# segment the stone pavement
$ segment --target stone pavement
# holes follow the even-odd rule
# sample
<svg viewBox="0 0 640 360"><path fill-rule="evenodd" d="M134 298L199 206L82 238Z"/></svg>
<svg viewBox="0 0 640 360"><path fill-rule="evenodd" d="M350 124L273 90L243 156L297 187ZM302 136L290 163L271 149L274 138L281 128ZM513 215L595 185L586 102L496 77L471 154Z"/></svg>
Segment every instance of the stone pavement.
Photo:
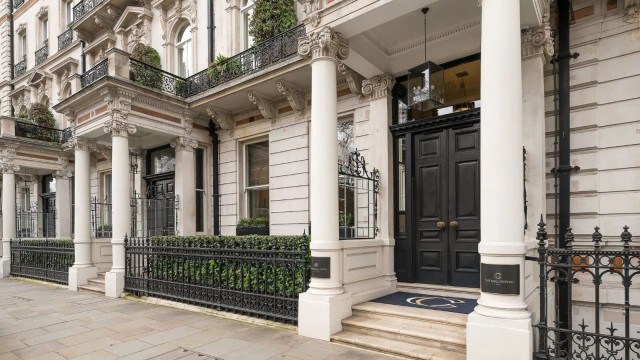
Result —
<svg viewBox="0 0 640 360"><path fill-rule="evenodd" d="M379 360L391 358L374 353L363 351L299 336L291 330L269 327L161 306L142 303L124 299L112 299L90 293L78 293L59 287L13 279L0 279L0 360L29 359L55 360L74 359L89 359L93 360L124 359L240 360L281 359Z"/></svg>

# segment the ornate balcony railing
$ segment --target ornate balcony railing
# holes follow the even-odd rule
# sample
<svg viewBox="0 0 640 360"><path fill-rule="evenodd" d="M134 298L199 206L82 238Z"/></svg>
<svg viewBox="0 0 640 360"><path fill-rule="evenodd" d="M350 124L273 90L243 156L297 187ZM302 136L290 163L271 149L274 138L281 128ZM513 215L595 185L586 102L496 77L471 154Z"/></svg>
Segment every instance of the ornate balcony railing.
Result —
<svg viewBox="0 0 640 360"><path fill-rule="evenodd" d="M36 66L39 65L45 61L46 61L49 55L48 45L48 41L45 41L43 46L35 52L35 62Z"/></svg>
<svg viewBox="0 0 640 360"><path fill-rule="evenodd" d="M72 29L68 29L60 35L58 37L58 51L60 51L68 47L73 41L73 31Z"/></svg>
<svg viewBox="0 0 640 360"><path fill-rule="evenodd" d="M187 80L175 75L140 61L130 58L130 80L145 86L173 95L182 97L186 97L186 84Z"/></svg>
<svg viewBox="0 0 640 360"><path fill-rule="evenodd" d="M14 65L14 77L17 77L25 73L27 68L27 66L26 55L23 60L19 62Z"/></svg>
<svg viewBox="0 0 640 360"><path fill-rule="evenodd" d="M101 78L108 75L108 59L104 59L92 68L81 75L81 87L83 88L92 84Z"/></svg>
<svg viewBox="0 0 640 360"><path fill-rule="evenodd" d="M19 137L54 143L63 144L68 141L71 136L71 129L69 128L63 130L41 126L36 124L18 120L15 120L15 136Z"/></svg>
<svg viewBox="0 0 640 360"><path fill-rule="evenodd" d="M14 0L13 5L15 11L17 9L24 4L25 0Z"/></svg>
<svg viewBox="0 0 640 360"><path fill-rule="evenodd" d="M74 18L74 22L78 21L82 18L98 5L106 0L84 0L73 7Z"/></svg>
<svg viewBox="0 0 640 360"><path fill-rule="evenodd" d="M298 42L298 38L306 34L304 23L275 36L248 49L228 59L222 64L212 69L206 69L195 74L186 79L187 82L186 87L185 96L188 97L201 93L236 78L252 73L293 56L297 54Z"/></svg>

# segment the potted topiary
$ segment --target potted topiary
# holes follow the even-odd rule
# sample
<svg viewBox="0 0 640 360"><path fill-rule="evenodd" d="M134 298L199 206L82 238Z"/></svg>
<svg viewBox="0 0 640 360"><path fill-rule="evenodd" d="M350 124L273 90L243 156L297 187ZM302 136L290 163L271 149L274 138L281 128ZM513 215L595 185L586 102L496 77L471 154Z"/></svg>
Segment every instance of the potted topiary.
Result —
<svg viewBox="0 0 640 360"><path fill-rule="evenodd" d="M153 47L143 44L138 44L131 55L131 58L150 66L147 66L137 63L132 63L130 71L130 80L155 89L161 89L162 85L162 74L159 70L161 69L161 61L159 53Z"/></svg>
<svg viewBox="0 0 640 360"><path fill-rule="evenodd" d="M255 52L255 68L261 68L270 64L281 55L283 45L280 41L276 41L269 44L260 44L271 38L288 30L297 25L298 21L296 14L294 0L255 0L254 6L254 10L249 23L249 33L261 49ZM266 47L271 47L265 51Z"/></svg>
<svg viewBox="0 0 640 360"><path fill-rule="evenodd" d="M43 141L57 141L57 133L55 129L55 118L53 114L46 105L39 103L33 103L28 112L27 121L44 128L29 127L27 131L27 137ZM42 129L47 128L49 129Z"/></svg>
<svg viewBox="0 0 640 360"><path fill-rule="evenodd" d="M249 235L269 235L269 219L264 217L258 217L254 218L244 218L239 221L236 230L236 236Z"/></svg>

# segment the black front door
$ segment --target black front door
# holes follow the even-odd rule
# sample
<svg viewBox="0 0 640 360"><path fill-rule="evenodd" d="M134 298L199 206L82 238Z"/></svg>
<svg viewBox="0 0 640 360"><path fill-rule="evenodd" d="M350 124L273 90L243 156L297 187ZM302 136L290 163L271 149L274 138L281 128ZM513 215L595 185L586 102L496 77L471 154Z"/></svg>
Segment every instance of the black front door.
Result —
<svg viewBox="0 0 640 360"><path fill-rule="evenodd" d="M43 205L42 221L43 231L43 236L47 238L51 238L56 237L55 220L55 204L56 198L55 193L47 193L42 195Z"/></svg>
<svg viewBox="0 0 640 360"><path fill-rule="evenodd" d="M480 127L477 123L461 127L448 128L413 135L412 144L412 173L411 200L412 218L411 235L415 282L434 284L473 287L479 287L479 274L480 258L477 251L480 235Z"/></svg>
<svg viewBox="0 0 640 360"><path fill-rule="evenodd" d="M152 236L159 235L170 235L175 234L175 180L172 172L169 176L157 177L149 181L146 203L146 216L147 234Z"/></svg>

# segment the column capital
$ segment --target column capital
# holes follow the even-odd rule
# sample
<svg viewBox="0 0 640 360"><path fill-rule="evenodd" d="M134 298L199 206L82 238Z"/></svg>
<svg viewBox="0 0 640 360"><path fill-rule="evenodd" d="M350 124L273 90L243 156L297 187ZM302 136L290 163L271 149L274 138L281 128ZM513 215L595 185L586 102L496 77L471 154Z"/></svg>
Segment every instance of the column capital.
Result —
<svg viewBox="0 0 640 360"><path fill-rule="evenodd" d="M104 133L111 133L112 137L118 136L122 137L126 137L130 134L133 134L137 132L137 129L135 125L129 124L123 121L112 119L107 119L104 123Z"/></svg>
<svg viewBox="0 0 640 360"><path fill-rule="evenodd" d="M81 137L74 136L63 145L67 148L73 149L75 151L79 150L82 151L89 151L96 150L97 146L95 140Z"/></svg>
<svg viewBox="0 0 640 360"><path fill-rule="evenodd" d="M20 168L18 165L17 165L9 163L0 163L0 171L4 174L13 174L21 169Z"/></svg>
<svg viewBox="0 0 640 360"><path fill-rule="evenodd" d="M337 61L345 60L349 54L349 42L338 32L333 31L330 27L325 27L299 39L298 48L298 52L301 56L306 57L311 56L313 60L320 58L330 58Z"/></svg>
<svg viewBox="0 0 640 360"><path fill-rule="evenodd" d="M74 175L72 171L64 170L58 170L54 172L53 175L56 179L62 179L67 180Z"/></svg>
<svg viewBox="0 0 640 360"><path fill-rule="evenodd" d="M12 162L16 159L16 151L19 145L13 144L5 144L0 150L0 169L3 174L12 174L19 171L20 167Z"/></svg>
<svg viewBox="0 0 640 360"><path fill-rule="evenodd" d="M192 151L196 148L198 147L198 142L190 137L185 136L181 136L175 138L171 140L170 145L173 149L174 147L176 151Z"/></svg>
<svg viewBox="0 0 640 360"><path fill-rule="evenodd" d="M370 100L374 100L388 96L390 91L395 84L395 79L389 72L384 74L375 76L362 82L362 91L363 95L368 96Z"/></svg>
<svg viewBox="0 0 640 360"><path fill-rule="evenodd" d="M521 30L521 52L522 58L525 58L539 55L543 55L547 57L551 57L555 54L554 41L551 30L550 21L550 9L548 5L544 11L542 25L535 27Z"/></svg>

